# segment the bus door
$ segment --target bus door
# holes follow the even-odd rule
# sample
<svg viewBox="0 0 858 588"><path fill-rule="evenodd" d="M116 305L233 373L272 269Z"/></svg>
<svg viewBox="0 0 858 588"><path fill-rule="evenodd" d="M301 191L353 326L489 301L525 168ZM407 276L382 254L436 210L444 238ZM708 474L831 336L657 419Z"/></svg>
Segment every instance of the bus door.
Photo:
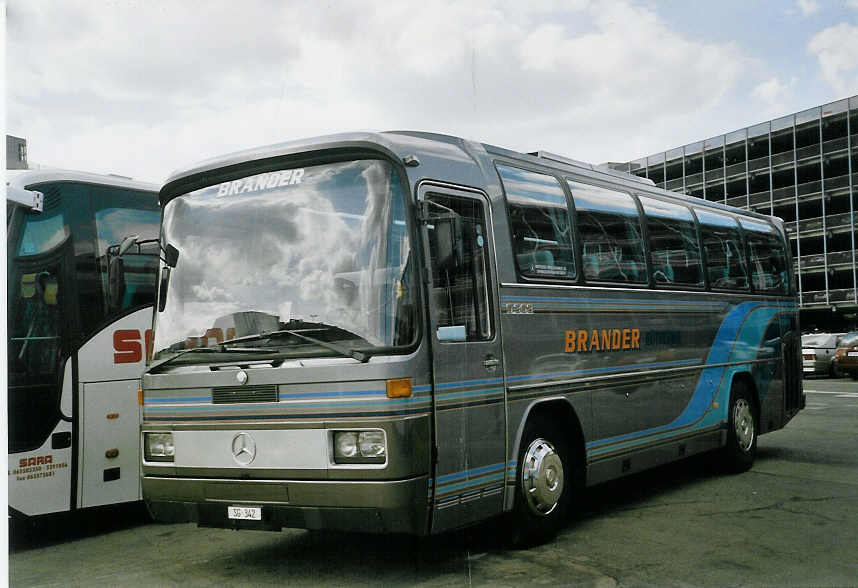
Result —
<svg viewBox="0 0 858 588"><path fill-rule="evenodd" d="M418 195L422 201L429 284L430 332L433 357L435 427L437 452L433 485L433 533L461 525L501 512L504 484L506 439L504 370L498 323L491 231L486 200L478 193L424 185Z"/></svg>
<svg viewBox="0 0 858 588"><path fill-rule="evenodd" d="M19 250L9 252L7 321L8 327L8 422L9 466L8 483L10 507L29 516L67 510L70 504L72 475L72 446L71 359L68 352L72 342L71 334L77 330L75 309L76 297L72 291L72 239L66 234L60 245L50 241L63 238L61 218L58 230L47 237L38 234L44 227L26 230ZM50 226L51 218L42 223Z"/></svg>

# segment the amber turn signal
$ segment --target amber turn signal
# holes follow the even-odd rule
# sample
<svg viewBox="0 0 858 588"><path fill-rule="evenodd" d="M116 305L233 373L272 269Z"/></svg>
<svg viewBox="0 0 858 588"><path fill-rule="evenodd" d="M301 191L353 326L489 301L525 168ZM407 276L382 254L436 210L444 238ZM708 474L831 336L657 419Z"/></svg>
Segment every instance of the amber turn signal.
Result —
<svg viewBox="0 0 858 588"><path fill-rule="evenodd" d="M388 398L407 398L412 396L412 387L411 378L400 378L398 379L391 379L386 381L386 393Z"/></svg>
<svg viewBox="0 0 858 588"><path fill-rule="evenodd" d="M138 392L138 405L142 406L143 404L143 391L142 389L138 389L137 394Z"/></svg>

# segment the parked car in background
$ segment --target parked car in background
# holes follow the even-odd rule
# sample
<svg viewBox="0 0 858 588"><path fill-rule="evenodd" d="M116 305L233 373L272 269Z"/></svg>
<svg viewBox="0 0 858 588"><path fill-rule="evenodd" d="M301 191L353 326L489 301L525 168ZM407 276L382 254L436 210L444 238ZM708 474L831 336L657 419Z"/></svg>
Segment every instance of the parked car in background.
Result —
<svg viewBox="0 0 858 588"><path fill-rule="evenodd" d="M843 336L843 333L836 334L828 333L811 333L802 335L802 347L803 371L804 375L835 375L833 361L838 340Z"/></svg>
<svg viewBox="0 0 858 588"><path fill-rule="evenodd" d="M858 332L853 332L847 334L841 338L836 349L833 364L833 369L838 373L848 375L854 380L858 380Z"/></svg>

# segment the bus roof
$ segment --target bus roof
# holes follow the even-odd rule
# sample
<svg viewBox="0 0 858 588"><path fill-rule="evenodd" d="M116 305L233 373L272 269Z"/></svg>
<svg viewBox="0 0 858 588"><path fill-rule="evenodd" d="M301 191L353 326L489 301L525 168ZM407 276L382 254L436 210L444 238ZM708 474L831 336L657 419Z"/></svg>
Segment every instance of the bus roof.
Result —
<svg viewBox="0 0 858 588"><path fill-rule="evenodd" d="M272 159L304 152L334 149L367 149L384 152L398 160L406 156L447 158L461 162L465 160L478 166L480 157L498 156L545 168L561 174L568 173L598 181L621 184L628 190L750 217L769 220L776 218L658 188L649 180L627 173L575 160L543 151L523 153L450 135L417 131L398 130L382 132L351 132L300 139L239 151L208 159L175 171L169 176L161 190L160 201L162 206L173 197L200 187L201 174L255 161ZM221 180L209 177L210 184Z"/></svg>
<svg viewBox="0 0 858 588"><path fill-rule="evenodd" d="M57 169L40 169L36 170L6 170L7 185L14 188L23 189L43 183L65 181L99 185L111 186L149 192L158 192L158 186L152 183L139 181L117 175L105 175L71 170Z"/></svg>

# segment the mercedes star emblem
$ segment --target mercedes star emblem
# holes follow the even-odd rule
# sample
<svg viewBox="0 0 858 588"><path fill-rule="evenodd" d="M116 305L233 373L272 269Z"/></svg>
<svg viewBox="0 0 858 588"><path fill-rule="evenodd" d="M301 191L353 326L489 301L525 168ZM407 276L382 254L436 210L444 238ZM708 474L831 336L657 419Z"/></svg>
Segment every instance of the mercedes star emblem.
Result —
<svg viewBox="0 0 858 588"><path fill-rule="evenodd" d="M249 465L255 458L256 454L256 445L254 440L251 435L245 432L241 432L234 436L232 442L232 451L234 460L240 465L245 466Z"/></svg>

